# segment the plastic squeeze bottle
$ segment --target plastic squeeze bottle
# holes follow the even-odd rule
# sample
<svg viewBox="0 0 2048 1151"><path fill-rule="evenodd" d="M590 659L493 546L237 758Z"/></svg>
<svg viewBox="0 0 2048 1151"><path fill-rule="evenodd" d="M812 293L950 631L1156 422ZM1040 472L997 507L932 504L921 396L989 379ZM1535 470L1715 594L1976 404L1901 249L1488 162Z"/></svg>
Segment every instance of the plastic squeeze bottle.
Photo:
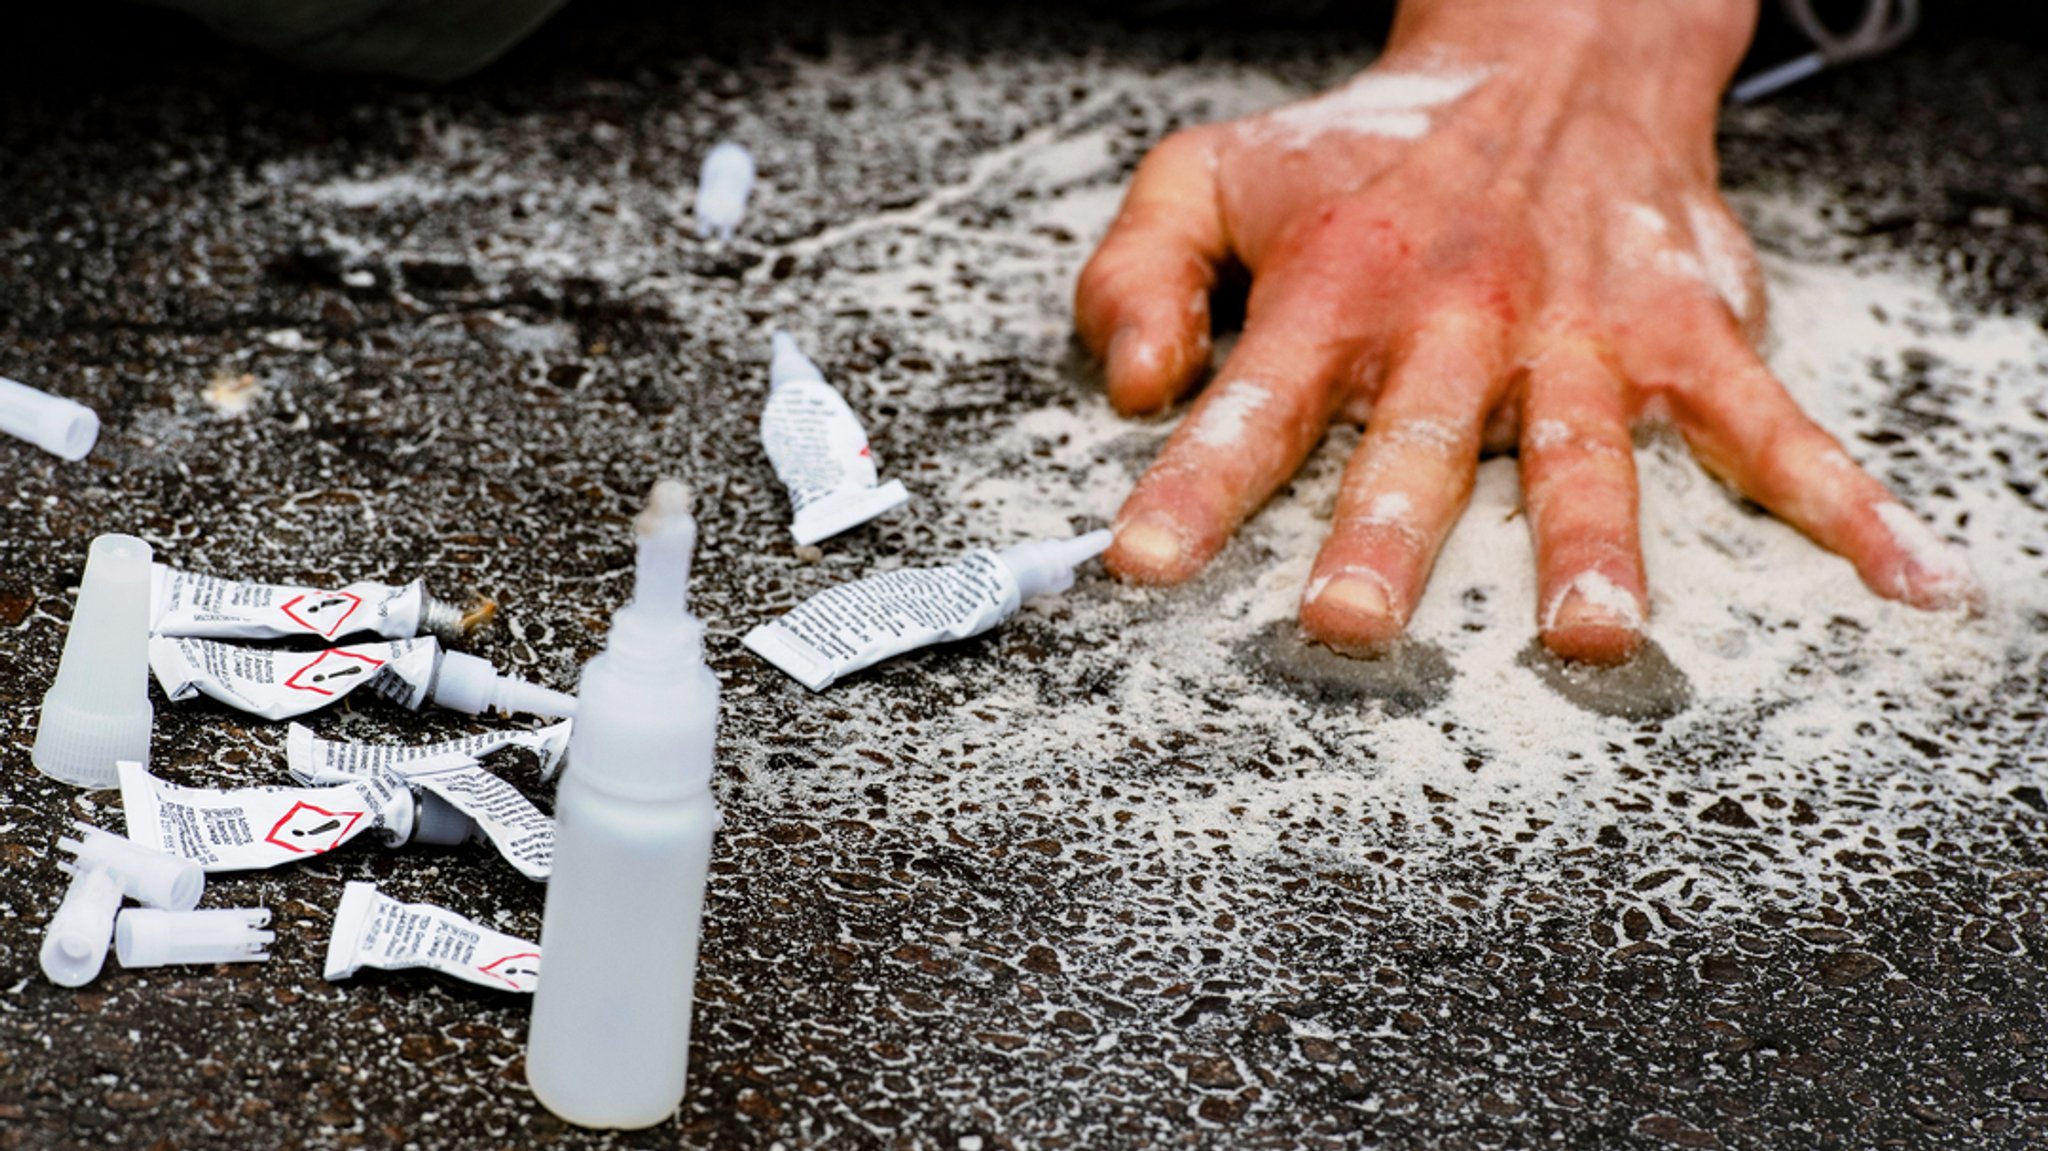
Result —
<svg viewBox="0 0 2048 1151"><path fill-rule="evenodd" d="M576 722L555 807L556 841L541 938L543 965L536 988L526 1064L529 1084L542 1103L567 1121L586 1127L641 1129L668 1119L684 1096L696 960L711 846L720 818L710 786L719 688L702 652L703 624L686 610L688 573L696 532L686 487L667 478L657 483L637 520L636 578L632 600L616 613L605 650L586 665L580 684Z"/></svg>

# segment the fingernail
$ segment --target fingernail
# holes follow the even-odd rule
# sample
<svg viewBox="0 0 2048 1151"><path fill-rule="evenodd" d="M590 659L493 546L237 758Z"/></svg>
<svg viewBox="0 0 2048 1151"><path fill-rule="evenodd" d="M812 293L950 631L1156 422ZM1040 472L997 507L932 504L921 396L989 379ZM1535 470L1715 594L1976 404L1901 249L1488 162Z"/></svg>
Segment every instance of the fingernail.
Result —
<svg viewBox="0 0 2048 1151"><path fill-rule="evenodd" d="M1616 629L1639 634L1643 629L1642 609L1633 595L1597 571L1588 570L1578 574L1552 599L1544 614L1542 631L1549 633L1572 629Z"/></svg>
<svg viewBox="0 0 2048 1151"><path fill-rule="evenodd" d="M1390 598L1385 583L1374 573L1367 571L1347 571L1333 576L1325 576L1311 582L1304 595L1304 604L1316 604L1328 610L1340 610L1356 616L1379 618L1390 615Z"/></svg>
<svg viewBox="0 0 2048 1151"><path fill-rule="evenodd" d="M1119 526L1114 543L1119 570L1142 578L1171 578L1185 562L1187 551L1184 531L1162 517L1152 516Z"/></svg>
<svg viewBox="0 0 2048 1151"><path fill-rule="evenodd" d="M1895 544L1907 554L1898 574L1898 597L1918 607L1937 609L1982 606L1984 593L1962 550L1937 535L1931 528L1901 504L1889 503L1877 507L1876 514L1891 533Z"/></svg>

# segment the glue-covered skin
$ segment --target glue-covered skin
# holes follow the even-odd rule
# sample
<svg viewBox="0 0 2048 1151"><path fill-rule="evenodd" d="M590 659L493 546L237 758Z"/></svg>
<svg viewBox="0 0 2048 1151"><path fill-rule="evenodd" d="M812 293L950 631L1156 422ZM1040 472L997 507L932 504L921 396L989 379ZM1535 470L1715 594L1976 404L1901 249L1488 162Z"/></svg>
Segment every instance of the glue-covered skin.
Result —
<svg viewBox="0 0 2048 1151"><path fill-rule="evenodd" d="M1254 277L1243 336L1120 511L1107 566L1135 583L1176 584L1198 573L1246 518L1292 476L1335 418L1363 421L1366 431L1346 470L1330 532L1302 593L1300 623L1312 636L1345 649L1372 649L1399 637L1421 595L1437 552L1467 502L1481 452L1517 449L1540 581L1536 624L1548 648L1566 658L1617 663L1639 649L1649 620L1630 428L1645 417L1668 418L1708 469L1854 565L1872 591L1927 609L1974 605L1982 595L1966 563L1799 410L1755 352L1765 313L1755 252L1718 193L1714 130L1719 98L1755 26L1756 0L1407 0L1382 58L1352 82L1307 102L1168 137L1141 164L1118 218L1077 285L1077 326L1106 365L1111 403L1129 415L1164 410L1205 376L1210 358L1208 295L1221 261L1240 261Z"/></svg>

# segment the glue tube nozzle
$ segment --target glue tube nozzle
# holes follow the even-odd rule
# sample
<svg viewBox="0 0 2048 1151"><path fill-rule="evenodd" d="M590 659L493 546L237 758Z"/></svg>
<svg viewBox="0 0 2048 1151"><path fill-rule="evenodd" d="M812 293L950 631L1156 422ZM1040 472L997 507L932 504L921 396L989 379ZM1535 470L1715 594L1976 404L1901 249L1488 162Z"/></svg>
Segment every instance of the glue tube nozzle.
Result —
<svg viewBox="0 0 2048 1151"><path fill-rule="evenodd" d="M1066 539L1036 541L1015 545L998 553L1017 580L1020 600L1028 600L1040 595L1062 592L1074 585L1074 568L1106 551L1113 538L1111 530L1103 529Z"/></svg>
<svg viewBox="0 0 2048 1151"><path fill-rule="evenodd" d="M791 380L823 380L822 371L802 350L792 335L785 331L777 330L771 336L771 359L769 371L771 390Z"/></svg>
<svg viewBox="0 0 2048 1151"><path fill-rule="evenodd" d="M687 485L673 478L662 478L652 487L645 507L634 520L637 548L634 595L629 608L666 614L686 612L691 561L697 527L691 514L692 494Z"/></svg>

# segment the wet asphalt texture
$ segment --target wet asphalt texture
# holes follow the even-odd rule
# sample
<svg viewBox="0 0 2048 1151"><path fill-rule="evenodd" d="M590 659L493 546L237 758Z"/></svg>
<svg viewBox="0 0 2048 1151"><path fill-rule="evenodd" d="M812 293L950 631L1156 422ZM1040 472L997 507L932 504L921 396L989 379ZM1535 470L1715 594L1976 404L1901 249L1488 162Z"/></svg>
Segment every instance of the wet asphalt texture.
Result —
<svg viewBox="0 0 2048 1151"><path fill-rule="evenodd" d="M1515 868L1513 850L1450 860L1390 911L1373 864L1328 861L1180 873L1064 808L1075 789L1181 787L1266 762L1218 762L1197 731L1099 763L1051 763L1029 793L927 811L892 798L891 773L938 771L919 734L1003 679L1052 699L1084 698L1117 672L1049 616L872 679L858 697L808 697L738 647L742 626L822 584L786 542L780 493L752 445L764 325L784 322L807 277L908 258L847 225L912 212L965 179L977 159L1102 98L1073 76L1107 54L1135 67L1252 66L1301 84L1343 75L1364 34L1329 23L1247 29L1205 17L1137 24L1062 10L782 4L704 14L579 4L483 75L443 88L294 73L151 11L93 6L30 24L0 85L0 372L67 391L103 413L100 448L79 466L0 442L0 970L0 1149L263 1147L2019 1147L2048 1145L2048 801L2022 785L1998 823L1807 914L1693 917L1675 899L1601 910L1599 887L1653 868L1658 838L1608 829L1582 845L1584 891L1482 904L1458 893L1457 869ZM76 992L43 981L35 951L64 885L51 843L73 817L119 828L118 800L42 779L27 754L90 537L127 530L195 570L307 579L408 578L500 598L506 618L475 650L535 680L567 687L629 588L627 521L659 472L695 485L704 529L696 591L727 692L720 788L726 809L706 927L689 1095L674 1122L641 1134L574 1131L544 1112L523 1085L524 1003L417 971L324 982L319 961L342 884L357 878L533 938L544 892L480 849L393 854L363 841L314 865L217 879L207 904L270 906L278 939L268 965L105 973ZM1894 58L1809 85L1725 131L1726 178L1737 188L1819 179L1838 195L1840 234L1918 260L1971 306L2037 317L2048 298L2048 88L2034 31L1951 17ZM843 297L797 315L893 460L971 452L993 425L1094 383L1077 350L1042 333L1067 317L1037 284L1038 327L983 331L965 353L936 357L916 343L927 317ZM159 698L154 769L184 783L281 782L281 727ZM776 190L725 250L688 235L685 188L704 148L742 126ZM889 554L929 561L1002 536L960 509L932 508L828 548L835 579ZM472 730L457 718L365 706L320 720L322 734L408 741ZM1612 721L1681 770L1688 757L1739 754L1741 730L1667 738L1661 711L1630 715ZM1127 99L1089 114L1122 118L1115 155L1127 166L1174 121ZM831 809L791 800L773 778L860 769L867 780ZM1988 707L2041 719L2041 669L2007 679ZM1004 218L1002 197L970 194L943 206L958 228ZM1687 834L1740 834L1746 813L1709 806ZM1384 696L1388 709L1428 708L1431 669ZM377 186L380 172L442 170L429 192ZM961 96L949 81L991 60L996 90ZM504 774L545 802L533 764L512 758ZM1998 753L2039 766L2038 741Z"/></svg>

